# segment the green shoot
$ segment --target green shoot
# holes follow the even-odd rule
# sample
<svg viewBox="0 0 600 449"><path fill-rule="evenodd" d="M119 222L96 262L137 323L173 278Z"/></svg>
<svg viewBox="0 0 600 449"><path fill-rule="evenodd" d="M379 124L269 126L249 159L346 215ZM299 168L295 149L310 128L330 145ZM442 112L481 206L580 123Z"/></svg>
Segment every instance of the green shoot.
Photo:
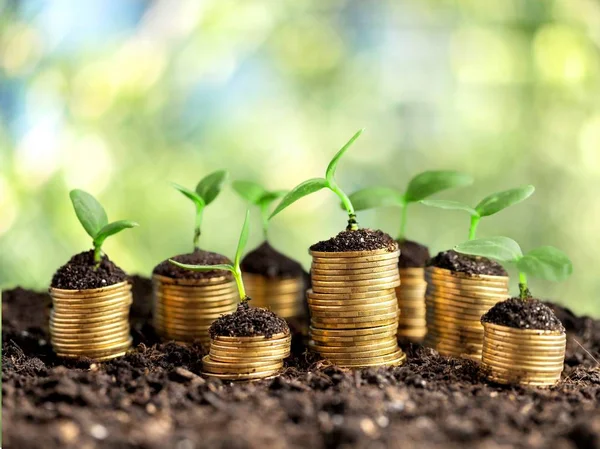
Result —
<svg viewBox="0 0 600 449"><path fill-rule="evenodd" d="M527 281L527 275L551 281L558 282L565 280L572 274L573 267L571 262L566 254L554 247L550 246L539 247L524 254L517 242L509 238L500 236L467 241L453 248L460 253L485 257L505 263L513 263L519 271L519 280L520 298L524 300L530 297Z"/></svg>
<svg viewBox="0 0 600 449"><path fill-rule="evenodd" d="M535 187L531 185L527 185L522 187L499 192L489 195L482 200L473 208L465 204L456 201L436 200L422 200L421 203L430 206L450 210L460 210L468 212L471 216L469 231L469 240L475 239L477 228L481 218L493 215L510 206L514 205L523 201L533 194Z"/></svg>
<svg viewBox="0 0 600 449"><path fill-rule="evenodd" d="M350 195L350 199L356 210L362 210L388 206L395 206L401 208L401 213L400 228L397 240L402 242L405 238L408 214L407 211L410 204L415 203L444 190L457 187L466 186L472 184L473 180L471 176L455 171L426 171L415 176L409 183L405 192L393 188L381 187L373 187L362 189Z"/></svg>
<svg viewBox="0 0 600 449"><path fill-rule="evenodd" d="M231 184L233 188L239 195L250 203L259 207L261 213L263 234L265 241L268 239L269 214L269 209L272 203L277 199L285 195L288 192L283 190L273 191L269 191L265 189L257 183L250 181L235 181Z"/></svg>
<svg viewBox="0 0 600 449"><path fill-rule="evenodd" d="M194 233L193 241L194 249L197 249L201 233L201 228L204 208L214 201L222 189L228 177L228 172L224 170L220 170L212 173L203 178L197 185L195 191L186 188L178 184L172 183L173 187L177 189L194 203L196 211Z"/></svg>
<svg viewBox="0 0 600 449"><path fill-rule="evenodd" d="M200 265L183 264L171 259L168 261L179 267L190 270L203 272L215 270L223 270L230 271L233 275L237 285L241 303L249 300L246 294L242 276L242 272L240 267L242 255L248 239L249 231L249 223L250 211L249 208L246 212L244 223L240 235L235 255L233 264Z"/></svg>
<svg viewBox="0 0 600 449"><path fill-rule="evenodd" d="M354 207L349 197L340 188L335 179L335 173L340 159L350 147L358 138L362 134L363 130L359 130L336 154L328 165L325 178L315 178L305 181L294 188L283 198L269 218L272 218L286 208L303 197L325 188L329 189L336 194L341 201L349 217L348 222L347 230L358 230L358 225Z"/></svg>
<svg viewBox="0 0 600 449"><path fill-rule="evenodd" d="M97 267L100 263L102 255L102 246L106 238L119 232L125 229L140 226L137 222L126 220L121 220L109 223L107 215L101 204L91 195L83 190L75 189L70 192L70 197L77 217L85 230L93 240L94 252L94 259Z"/></svg>

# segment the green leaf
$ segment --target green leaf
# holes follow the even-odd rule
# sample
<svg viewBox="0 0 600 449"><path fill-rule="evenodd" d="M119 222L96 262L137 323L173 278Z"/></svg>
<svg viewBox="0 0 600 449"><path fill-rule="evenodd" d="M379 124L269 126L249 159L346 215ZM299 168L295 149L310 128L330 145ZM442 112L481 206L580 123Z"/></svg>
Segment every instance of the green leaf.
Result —
<svg viewBox="0 0 600 449"><path fill-rule="evenodd" d="M234 181L232 184L233 189L243 198L253 204L259 204L260 200L267 192L262 186L257 183L250 181Z"/></svg>
<svg viewBox="0 0 600 449"><path fill-rule="evenodd" d="M521 271L534 277L557 282L565 280L572 274L573 268L572 263L566 254L554 247L550 246L544 246L533 250L525 254L517 263L517 268Z"/></svg>
<svg viewBox="0 0 600 449"><path fill-rule="evenodd" d="M176 261L172 259L169 259L169 262L181 268L187 269L192 271L196 271L203 272L215 270L225 270L229 271L234 272L234 266L227 264L203 265L196 265L184 264Z"/></svg>
<svg viewBox="0 0 600 449"><path fill-rule="evenodd" d="M394 189L385 187L368 187L355 192L348 197L356 210L362 210L388 206L404 206L405 204L404 198L402 194ZM345 209L345 208L342 204L342 208Z"/></svg>
<svg viewBox="0 0 600 449"><path fill-rule="evenodd" d="M462 210L468 212L472 216L479 216L479 214L476 210L469 206L463 203L457 201L439 200L423 200L419 203L429 206L449 210Z"/></svg>
<svg viewBox="0 0 600 449"><path fill-rule="evenodd" d="M471 240L455 246L454 250L460 253L484 257L497 260L501 262L514 262L522 257L522 252L520 247L516 241L506 237L499 236L494 237Z"/></svg>
<svg viewBox="0 0 600 449"><path fill-rule="evenodd" d="M262 207L265 207L277 199L282 197L286 195L289 191L285 190L280 190L276 191L269 191L262 195L258 201L258 205Z"/></svg>
<svg viewBox="0 0 600 449"><path fill-rule="evenodd" d="M173 187L180 191L184 195L195 203L197 209L200 210L204 208L206 204L203 198L198 195L197 193L178 184L172 183Z"/></svg>
<svg viewBox="0 0 600 449"><path fill-rule="evenodd" d="M234 263L235 268L240 266L241 259L243 252L248 240L249 230L249 225L250 211L251 210L247 209L245 218L240 235L236 251Z"/></svg>
<svg viewBox="0 0 600 449"><path fill-rule="evenodd" d="M334 178L337 165L340 159L343 155L358 138L364 130L363 128L355 133L351 139L338 151L329 164L326 171L326 180L330 183L335 183Z"/></svg>
<svg viewBox="0 0 600 449"><path fill-rule="evenodd" d="M529 185L492 194L483 199L476 207L476 209L481 217L490 216L510 206L520 202L532 195L535 190L534 186Z"/></svg>
<svg viewBox="0 0 600 449"><path fill-rule="evenodd" d="M75 189L70 192L70 196L76 215L86 232L94 239L98 233L108 222L107 214L101 204L90 194L80 189Z"/></svg>
<svg viewBox="0 0 600 449"><path fill-rule="evenodd" d="M222 189L228 177L228 172L225 170L219 170L208 175L201 180L196 187L196 192L204 201L205 205L209 205L218 195Z"/></svg>
<svg viewBox="0 0 600 449"><path fill-rule="evenodd" d="M409 183L405 194L406 202L417 202L426 198L434 194L447 189L469 185L473 183L472 177L466 174L455 171L427 171L415 176Z"/></svg>
<svg viewBox="0 0 600 449"><path fill-rule="evenodd" d="M94 244L97 246L101 246L105 239L110 236L115 234L125 229L131 228L139 226L139 223L129 220L119 220L106 225L99 231L94 239Z"/></svg>
<svg viewBox="0 0 600 449"><path fill-rule="evenodd" d="M303 182L290 191L281 201L269 218L270 219L292 204L303 197L320 190L328 186L327 180L323 178L314 178Z"/></svg>

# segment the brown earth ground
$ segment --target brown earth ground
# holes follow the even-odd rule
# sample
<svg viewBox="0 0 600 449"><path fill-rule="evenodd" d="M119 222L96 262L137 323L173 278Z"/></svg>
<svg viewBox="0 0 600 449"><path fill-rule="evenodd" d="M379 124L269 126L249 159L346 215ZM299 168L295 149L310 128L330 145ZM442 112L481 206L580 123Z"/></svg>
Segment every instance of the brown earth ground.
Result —
<svg viewBox="0 0 600 449"><path fill-rule="evenodd" d="M408 361L403 367L344 371L315 360L300 341L295 341L294 354L280 378L252 383L231 384L200 378L202 349L196 346L185 347L172 343L159 343L150 326L150 283L137 277L134 286L135 301L131 316L135 348L126 356L108 363L95 364L88 361L66 362L54 357L48 339L47 325L50 303L48 295L17 289L4 292L2 301L3 443L7 449L45 448L168 448L185 449L208 448L238 449L251 448L417 448L600 448L600 368L593 358L600 359L600 321L574 315L566 309L554 307L569 333L565 369L561 383L550 389L527 389L486 384L479 376L476 365L464 360L442 357L433 350L405 344Z"/></svg>

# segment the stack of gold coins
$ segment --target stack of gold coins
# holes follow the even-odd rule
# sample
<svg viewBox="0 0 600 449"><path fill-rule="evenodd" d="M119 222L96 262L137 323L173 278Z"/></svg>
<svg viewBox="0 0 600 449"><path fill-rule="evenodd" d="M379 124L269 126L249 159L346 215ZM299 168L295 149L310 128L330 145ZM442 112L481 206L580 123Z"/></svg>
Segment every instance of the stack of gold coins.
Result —
<svg viewBox="0 0 600 449"><path fill-rule="evenodd" d="M98 361L103 361L124 355L131 346L129 319L129 311L132 303L131 286L127 281L101 288L81 290L69 290L50 288L49 292L52 299L53 307L50 317L50 332L52 347L59 357L73 358L85 357Z"/></svg>
<svg viewBox="0 0 600 449"><path fill-rule="evenodd" d="M182 342L191 342L198 339L207 348L210 342L208 330L213 321L221 316L235 311L239 300L239 296L235 281L227 276L223 276L201 279L190 279L172 278L154 274L152 278L153 282L154 302L154 312L153 317L155 329L161 337Z"/></svg>
<svg viewBox="0 0 600 449"><path fill-rule="evenodd" d="M400 313L398 327L398 337L406 339L415 342L421 342L427 333L426 320L425 294L427 286L424 276L424 268L400 268L399 271L401 281L401 285L396 288L396 292Z"/></svg>
<svg viewBox="0 0 600 449"><path fill-rule="evenodd" d="M566 334L561 331L557 331L526 329L518 329L486 322L482 324L484 328L482 363L481 370L489 380L504 384L516 384L528 386L553 386L560 378L564 364L566 341Z"/></svg>
<svg viewBox="0 0 600 449"><path fill-rule="evenodd" d="M482 316L498 302L505 300L508 296L509 279L505 276L475 275L469 275L435 267L427 267L425 273L427 283L426 306L427 334L424 343L435 349L442 355L464 357L477 361L481 361L483 336L483 328L480 321Z"/></svg>
<svg viewBox="0 0 600 449"><path fill-rule="evenodd" d="M407 356L397 346L398 304L394 288L401 284L398 269L399 250L391 252L384 248L383 250L346 252L310 252L313 258L311 269L312 290L307 292L311 321L309 332L309 347L338 366L353 368L372 366L386 366L402 364Z"/></svg>
<svg viewBox="0 0 600 449"><path fill-rule="evenodd" d="M257 380L277 375L283 367L283 360L290 355L291 335L287 332L275 334L268 338L264 336L240 337L218 336L211 340L209 354L203 358L203 374L208 377L214 377L226 380Z"/></svg>
<svg viewBox="0 0 600 449"><path fill-rule="evenodd" d="M248 296L253 300L249 303L255 307L260 307L269 309L282 318L287 319L300 316L304 314L304 306L303 302L305 286L303 277L285 278L278 277L272 278L256 274L244 273L243 276L246 289Z"/></svg>

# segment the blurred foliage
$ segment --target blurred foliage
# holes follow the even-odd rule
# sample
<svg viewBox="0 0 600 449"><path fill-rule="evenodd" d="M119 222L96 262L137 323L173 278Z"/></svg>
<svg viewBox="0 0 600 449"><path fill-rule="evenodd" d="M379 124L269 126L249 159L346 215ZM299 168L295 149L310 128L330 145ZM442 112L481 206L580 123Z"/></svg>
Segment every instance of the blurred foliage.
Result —
<svg viewBox="0 0 600 449"><path fill-rule="evenodd" d="M0 0L0 285L46 288L54 270L73 254L92 246L71 209L67 191L76 187L91 191L105 206L111 219L132 218L143 226L107 241L105 251L127 271L147 275L160 260L191 249L194 213L188 202L168 184L170 180L190 187L210 171L227 167L234 179L254 179L270 189L285 189L322 173L333 153L360 127L367 130L339 166L338 181L348 193L373 184L403 187L409 177L424 169L460 169L475 175L475 186L441 195L471 203L491 192L532 182L538 189L532 198L482 224L479 236L507 235L522 243L525 250L547 243L565 250L574 260L575 275L563 284L532 283L536 295L569 305L578 312L600 316L600 279L595 270L600 247L597 230L600 213L600 3L596 0L504 0L496 3L477 0L339 0L322 1L144 0L30 1ZM270 232L273 245L309 266L308 246L343 229L346 217L333 196L324 192L295 205L274 219ZM468 219L462 215L415 206L410 207L409 237L428 244L435 253L467 238ZM201 244L204 248L231 255L243 219L245 203L228 187L206 214ZM399 218L395 209L358 214L360 223L396 234ZM255 214L250 248L261 240L260 218Z"/></svg>

